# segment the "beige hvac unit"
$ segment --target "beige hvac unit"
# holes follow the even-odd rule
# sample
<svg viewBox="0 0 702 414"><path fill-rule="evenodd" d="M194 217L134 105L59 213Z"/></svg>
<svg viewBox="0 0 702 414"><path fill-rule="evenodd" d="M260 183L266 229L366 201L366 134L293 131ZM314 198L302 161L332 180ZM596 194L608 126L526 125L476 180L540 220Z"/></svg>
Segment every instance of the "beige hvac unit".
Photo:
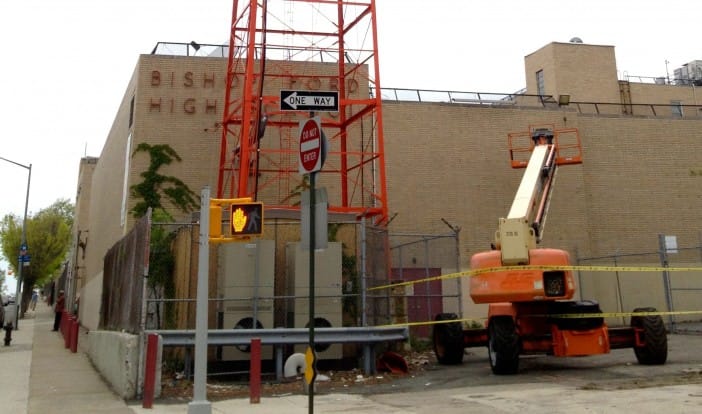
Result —
<svg viewBox="0 0 702 414"><path fill-rule="evenodd" d="M342 327L342 244L337 242L330 242L325 250L315 250L315 327ZM310 257L309 250L303 249L301 243L289 243L286 247L287 277L287 294L295 296L293 303L288 302L288 310L294 312L294 328L304 328L309 326L309 265ZM342 344L329 345L321 345L317 347L317 357L321 360L342 359ZM295 352L305 352L306 345L299 345L295 347Z"/></svg>
<svg viewBox="0 0 702 414"><path fill-rule="evenodd" d="M274 327L273 305L274 283L275 244L273 240L257 240L257 241L221 244L219 248L218 265L218 308L221 315L222 329L269 329ZM222 346L221 359L225 361L238 361L250 359L250 346ZM272 347L263 347L262 358L267 359L274 357Z"/></svg>

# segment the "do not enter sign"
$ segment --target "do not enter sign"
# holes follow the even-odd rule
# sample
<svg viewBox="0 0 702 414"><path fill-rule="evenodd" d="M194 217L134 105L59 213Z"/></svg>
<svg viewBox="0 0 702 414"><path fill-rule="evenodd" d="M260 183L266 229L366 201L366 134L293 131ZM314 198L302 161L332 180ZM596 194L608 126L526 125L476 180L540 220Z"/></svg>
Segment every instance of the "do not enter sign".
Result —
<svg viewBox="0 0 702 414"><path fill-rule="evenodd" d="M302 174L307 174L319 171L322 167L323 150L322 133L319 117L314 117L300 122L299 131L300 129L299 138L300 145L299 160L299 172Z"/></svg>

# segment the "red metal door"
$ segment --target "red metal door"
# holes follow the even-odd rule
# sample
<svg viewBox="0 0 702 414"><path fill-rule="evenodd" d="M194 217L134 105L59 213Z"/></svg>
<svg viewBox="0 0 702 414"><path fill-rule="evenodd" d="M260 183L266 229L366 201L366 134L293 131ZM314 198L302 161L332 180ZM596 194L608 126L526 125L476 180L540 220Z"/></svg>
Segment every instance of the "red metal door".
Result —
<svg viewBox="0 0 702 414"><path fill-rule="evenodd" d="M414 283L407 290L407 315L409 323L432 321L436 314L443 312L442 297L442 290L441 281L435 281ZM418 280L441 275L441 268L392 268L392 278L393 282L401 281L405 282ZM431 330L429 325L411 326L411 335L416 338L429 338Z"/></svg>

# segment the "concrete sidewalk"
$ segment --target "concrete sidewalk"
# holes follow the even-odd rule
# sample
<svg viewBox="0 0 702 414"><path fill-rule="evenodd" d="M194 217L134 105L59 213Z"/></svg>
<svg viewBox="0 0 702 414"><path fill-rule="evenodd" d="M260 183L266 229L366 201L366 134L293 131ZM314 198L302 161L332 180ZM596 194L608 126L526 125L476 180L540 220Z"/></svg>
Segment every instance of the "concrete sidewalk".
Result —
<svg viewBox="0 0 702 414"><path fill-rule="evenodd" d="M39 414L56 413L97 413L132 414L133 412L122 399L112 392L83 352L72 353L65 346L60 332L52 332L54 314L51 308L43 303L39 303L35 312L28 311L24 318L19 321L20 331L13 331L13 340L11 346L0 349L0 364L2 371L0 378L0 405L2 412L15 413L35 413Z"/></svg>
<svg viewBox="0 0 702 414"><path fill-rule="evenodd" d="M13 413L26 413L29 393L29 382L32 357L32 349L34 333L34 323L33 314L31 317L19 320L20 331L12 331L12 340L10 346L0 346L0 406L4 412ZM3 329L2 336L6 333Z"/></svg>

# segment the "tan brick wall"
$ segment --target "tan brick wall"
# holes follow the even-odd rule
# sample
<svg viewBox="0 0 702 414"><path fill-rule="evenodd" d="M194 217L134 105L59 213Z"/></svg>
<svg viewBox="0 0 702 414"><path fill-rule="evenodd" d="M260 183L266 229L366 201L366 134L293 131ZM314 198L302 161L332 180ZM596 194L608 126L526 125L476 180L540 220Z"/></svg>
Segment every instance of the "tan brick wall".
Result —
<svg viewBox="0 0 702 414"><path fill-rule="evenodd" d="M559 169L544 238L544 245L578 251L581 256L609 254L618 249L630 251L656 251L656 233L673 232L689 244L696 242L698 229L689 223L698 223L702 217L697 208L702 192L702 180L689 172L702 166L702 153L696 150L702 140L700 121L585 116L559 111L514 109L494 109L448 105L384 102L386 153L390 212L398 214L391 224L391 231L417 230L431 233L443 231L442 217L462 228L463 262L465 266L470 255L489 246L497 226L497 219L506 215L524 170L512 170L508 164L507 133L526 130L529 124L552 123L558 128L578 127L583 145L583 164L565 166Z"/></svg>
<svg viewBox="0 0 702 414"><path fill-rule="evenodd" d="M85 248L90 237L89 228L90 201L92 194L92 180L98 159L93 157L85 157L80 160L78 183L75 205L75 215L72 240L77 244L83 242L87 243L84 248L76 245L72 246L73 267L74 277L76 281L75 289L73 293L79 292L85 281L86 276L85 259Z"/></svg>
<svg viewBox="0 0 702 414"><path fill-rule="evenodd" d="M102 272L104 254L109 248L127 232L127 227L121 225L121 203L123 191L126 145L130 131L128 123L129 117L129 103L136 87L136 78L133 77L126 89L124 97L118 109L115 119L92 176L88 219L90 236L86 251L86 283L90 283L91 279ZM99 304L89 305L87 299L82 305L85 311L99 313Z"/></svg>
<svg viewBox="0 0 702 414"><path fill-rule="evenodd" d="M638 83L629 83L631 92L632 103L643 103L664 104L669 105L672 100L679 101L685 105L697 105L702 103L702 93L698 93L691 85L681 86Z"/></svg>
<svg viewBox="0 0 702 414"><path fill-rule="evenodd" d="M508 163L507 133L526 130L530 124L552 123L558 128L578 128L583 142L584 164L560 168L542 245L565 249L581 256L657 250L657 233L676 234L681 245L695 243L702 214L699 208L702 191L702 178L691 175L690 170L702 170L702 122L694 119L655 119L614 115L602 116L580 115L571 108L556 110L385 101L383 111L390 216L397 213L389 228L393 232L446 233L446 227L441 218L461 228L461 265L465 269L472 254L489 248L500 217L506 216L523 171L511 169ZM160 171L179 178L198 194L205 183L216 189L221 132L215 125L221 118L226 60L217 58L191 58L144 55L141 59L123 99L93 176L89 220L90 240L86 254L86 278L100 277L104 253L132 226L131 217L123 228L120 223L130 99L135 96L136 108L132 136L132 151L141 142L170 145L183 159ZM527 57L527 86L534 92L531 73L536 66L570 73L548 80L546 93L570 93L573 99L619 102L619 89L613 64L592 73L577 64L601 57L606 63L613 59L613 48L605 46L551 44ZM128 186L137 184L149 161L145 153L130 158ZM632 98L646 99L651 90L632 88ZM188 215L170 209L176 220L188 220ZM216 102L216 111L206 112L207 102ZM214 73L212 85L204 79ZM159 72L158 82L154 81L154 70ZM135 204L130 197L127 210ZM90 310L100 311L97 303Z"/></svg>
<svg viewBox="0 0 702 414"><path fill-rule="evenodd" d="M525 57L525 72L528 94L537 94L536 75L537 70L543 70L545 83L545 94L553 95L556 100L560 94L570 94L571 101L588 102L605 102L616 103L620 102L616 64L613 46L608 46L568 43L558 43L554 42L547 45Z"/></svg>

